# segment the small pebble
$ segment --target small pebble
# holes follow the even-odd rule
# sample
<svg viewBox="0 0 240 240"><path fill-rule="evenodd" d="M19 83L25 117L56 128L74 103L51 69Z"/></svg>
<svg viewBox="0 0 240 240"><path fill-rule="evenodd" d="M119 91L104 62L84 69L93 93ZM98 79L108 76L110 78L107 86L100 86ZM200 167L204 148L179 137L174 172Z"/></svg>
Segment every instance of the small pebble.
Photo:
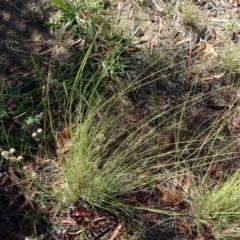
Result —
<svg viewBox="0 0 240 240"><path fill-rule="evenodd" d="M218 14L217 11L213 11L215 12L212 12L211 16L213 17L217 17Z"/></svg>
<svg viewBox="0 0 240 240"><path fill-rule="evenodd" d="M216 4L217 7L220 7L222 4L219 0Z"/></svg>
<svg viewBox="0 0 240 240"><path fill-rule="evenodd" d="M205 8L209 10L213 8L212 4L211 3L207 3L205 6Z"/></svg>
<svg viewBox="0 0 240 240"><path fill-rule="evenodd" d="M218 15L224 15L225 14L225 10L220 10L218 13Z"/></svg>
<svg viewBox="0 0 240 240"><path fill-rule="evenodd" d="M203 0L198 0L196 3L196 5L204 6L205 5L207 1Z"/></svg>

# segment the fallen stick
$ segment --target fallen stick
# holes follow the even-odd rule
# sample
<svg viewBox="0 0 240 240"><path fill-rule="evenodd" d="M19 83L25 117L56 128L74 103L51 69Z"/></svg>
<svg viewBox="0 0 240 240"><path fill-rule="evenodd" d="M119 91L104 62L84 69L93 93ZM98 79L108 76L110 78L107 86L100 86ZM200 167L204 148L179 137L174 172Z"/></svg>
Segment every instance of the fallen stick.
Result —
<svg viewBox="0 0 240 240"><path fill-rule="evenodd" d="M122 227L122 223L121 225L120 223L114 231L110 239L108 240L114 240L116 238L120 231Z"/></svg>

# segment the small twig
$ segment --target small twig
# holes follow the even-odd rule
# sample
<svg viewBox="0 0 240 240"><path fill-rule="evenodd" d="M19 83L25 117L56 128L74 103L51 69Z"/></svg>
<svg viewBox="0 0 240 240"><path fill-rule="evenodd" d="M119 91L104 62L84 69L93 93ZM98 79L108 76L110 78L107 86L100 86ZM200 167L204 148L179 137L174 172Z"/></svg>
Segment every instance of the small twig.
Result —
<svg viewBox="0 0 240 240"><path fill-rule="evenodd" d="M164 9L159 6L156 2L156 0L152 0L153 4L154 4L158 11L163 12L164 12Z"/></svg>
<svg viewBox="0 0 240 240"><path fill-rule="evenodd" d="M124 10L124 7L128 4L130 4L130 2L122 3L124 2L120 1L119 0L117 8L118 12L118 17L120 18L121 15L123 10Z"/></svg>
<svg viewBox="0 0 240 240"><path fill-rule="evenodd" d="M180 45L184 43L189 42L191 41L191 37L189 37L187 38L176 42L172 42L175 43L176 45Z"/></svg>
<svg viewBox="0 0 240 240"><path fill-rule="evenodd" d="M190 40L191 38L190 43L189 41L190 45L190 53L192 53L192 45L193 45L191 40L192 40L192 27L190 27ZM190 54L190 56L191 56L191 55Z"/></svg>
<svg viewBox="0 0 240 240"><path fill-rule="evenodd" d="M121 225L120 223L114 231L110 239L108 240L114 240L116 238L120 231L122 227L122 223Z"/></svg>
<svg viewBox="0 0 240 240"><path fill-rule="evenodd" d="M230 20L226 19L220 19L210 18L209 21L216 22L227 22Z"/></svg>
<svg viewBox="0 0 240 240"><path fill-rule="evenodd" d="M79 231L75 232L68 232L68 235L72 236L80 234L84 229L80 229Z"/></svg>
<svg viewBox="0 0 240 240"><path fill-rule="evenodd" d="M130 19L131 19L134 11L133 6L134 5L130 5L129 9L130 11L128 17Z"/></svg>
<svg viewBox="0 0 240 240"><path fill-rule="evenodd" d="M158 32L160 33L162 31L163 27L162 18L160 18L159 21Z"/></svg>

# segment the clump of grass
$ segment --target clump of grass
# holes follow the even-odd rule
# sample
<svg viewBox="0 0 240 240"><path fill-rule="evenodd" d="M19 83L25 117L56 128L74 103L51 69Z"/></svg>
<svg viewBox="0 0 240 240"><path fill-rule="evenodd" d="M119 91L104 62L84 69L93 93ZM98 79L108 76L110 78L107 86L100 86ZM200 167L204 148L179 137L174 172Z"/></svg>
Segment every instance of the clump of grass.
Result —
<svg viewBox="0 0 240 240"><path fill-rule="evenodd" d="M123 88L115 93L110 97L111 94L103 92L100 95L96 87L92 88L90 93L88 84L80 83L80 89L81 93L77 110L73 113L71 109L67 111L75 116L70 119L74 120L77 126L73 141L69 153L64 157L66 161L66 165L63 170L64 175L61 188L56 191L56 197L68 203L74 203L80 198L96 207L102 208L109 211L114 210L131 213L132 209L121 201L121 197L130 192L148 186L154 186L154 183L166 176L161 172L149 170L151 169L158 168L158 153L159 147L157 143L157 137L159 133L156 129L160 126L150 127L151 122L154 122L156 118L160 118L160 115L165 115L165 111L157 116L155 114L149 115L141 123L127 125L124 121L130 117L135 117L133 114L133 107L125 98L128 92L133 91L137 85L142 84L142 80L137 80L129 82L128 86ZM111 65L115 64L119 54L114 50L116 52L111 53L111 60L107 65L107 70L114 67L113 74L118 69ZM79 81L84 68L90 54L88 53L84 56L86 57L79 68L75 81ZM69 107L76 95L80 95L74 86L71 95L70 93ZM166 65L161 64L159 71L159 76L166 76ZM106 75L102 73L95 86L100 85ZM159 59L151 59L151 66L158 65ZM99 71L106 71L105 64ZM141 132L148 128L147 132L141 136ZM108 60L109 55L106 55L106 60ZM168 127L163 131L169 131Z"/></svg>
<svg viewBox="0 0 240 240"><path fill-rule="evenodd" d="M227 46L226 48L221 55L221 58L224 70L228 71L230 73L240 73L240 64L239 60L240 48L236 46L232 45L233 46Z"/></svg>
<svg viewBox="0 0 240 240"><path fill-rule="evenodd" d="M189 2L185 2L179 5L179 9L181 22L185 25L190 26L194 26L196 23L196 17L194 15L194 6L191 1Z"/></svg>
<svg viewBox="0 0 240 240"><path fill-rule="evenodd" d="M97 88L93 88L89 95L89 85L80 84L79 93L75 87L74 88L70 99L74 99L74 95L80 96L78 107L74 117L71 118L77 125L76 133L69 152L65 157L66 161L66 165L63 171L64 176L63 181L64 183L60 189L56 189L58 197L66 202L74 203L81 198L97 207L103 208L109 211L116 209L120 211L129 211L128 206L122 203L120 199L125 194L134 190L148 186L154 186L156 181L160 181L169 176L170 173L159 171L154 172L161 164L164 170L164 165L160 160L167 154L159 151L159 147L156 140L158 135L168 132L174 132L174 142L166 143L172 145L169 151L176 164L171 173L177 174L182 173L185 169L196 171L200 167L209 165L213 156L213 150L218 141L217 137L220 132L220 126L224 117L215 122L211 127L207 124L202 129L198 126L191 131L187 129L192 137L182 141L182 132L188 127L186 122L190 120L192 108L196 101L204 102L208 98L223 90L223 88L205 94L194 96L194 88L183 96L181 101L168 110L164 110L159 106L157 111L151 113L142 120L143 125L134 124L130 126L121 126L121 120L131 116L131 105L127 111L117 109L116 105L124 105L121 101L125 95L142 81L137 82L132 82L129 87L117 93L112 97L107 96L103 91L100 96ZM163 65L154 81L160 81L163 76L171 81L171 71L166 72L167 67ZM76 77L76 81L80 81L85 65L81 65L79 72ZM148 127L146 133L142 134L143 126ZM105 78L99 78L97 85ZM82 63L85 64L90 53ZM196 164L196 158L201 161ZM204 138L203 137L207 132L208 136ZM71 108L67 113L72 113ZM185 151L189 153L184 156ZM151 61L155 62L154 57ZM70 107L73 103L69 102ZM116 109L119 110L116 115ZM103 77L106 75L99 75Z"/></svg>
<svg viewBox="0 0 240 240"><path fill-rule="evenodd" d="M198 189L193 198L195 205L194 213L199 221L206 224L211 228L214 235L217 239L222 239L238 237L240 236L240 226L239 222L240 212L240 201L239 203L240 195L240 170L238 170L224 182L219 184L212 189L208 191L202 189Z"/></svg>
<svg viewBox="0 0 240 240"><path fill-rule="evenodd" d="M66 161L66 165L63 171L64 177L61 192L57 191L56 196L68 202L76 202L80 197L94 206L110 210L112 205L124 211L124 205L119 200L119 196L132 190L146 185L156 179L155 175L150 176L146 167L151 165L154 159L148 161L141 156L148 153L146 149L142 149L140 154L141 141L138 139L139 131L136 126L132 132L120 127L119 128L120 120L127 116L122 112L118 113L118 116L112 116L113 112L112 107L118 103L122 97L134 84L130 82L124 91L110 97L120 85L125 85L124 80L129 76L126 70L126 63L124 60L126 57L125 49L129 46L131 36L119 36L125 32L118 30L113 33L106 24L102 24L95 33L94 23L91 23L91 29L86 28L87 34L92 28L93 32L88 34L92 36L92 40L82 58L81 63L71 84L71 91L68 92L68 100L64 105L64 116L66 122L74 122L76 125L76 133L69 152L65 157ZM104 47L101 39L106 39L106 46ZM98 48L97 41L102 42L101 47ZM101 59L101 64L97 63L99 56ZM149 141L154 138L149 134ZM48 111L50 118L52 112ZM104 51L98 52L99 48ZM121 82L118 81L121 76Z"/></svg>
<svg viewBox="0 0 240 240"><path fill-rule="evenodd" d="M120 197L129 192L153 183L157 179L161 179L161 174L152 174L147 170L154 165L155 160L153 156L156 154L156 146L149 147L149 149L145 149L144 145L151 141L156 137L152 131L145 136L143 140L139 138L139 129L135 130L126 129L123 127L119 127L120 119L124 117L121 113L118 117L112 117L110 109L105 110L101 119L96 120L97 114L102 112L101 106L90 106L84 121L80 123L76 131L72 147L66 157L66 167L64 171L67 184L67 189L69 200L75 202L80 197L94 206L111 211L111 207L126 212L127 206L120 202Z"/></svg>

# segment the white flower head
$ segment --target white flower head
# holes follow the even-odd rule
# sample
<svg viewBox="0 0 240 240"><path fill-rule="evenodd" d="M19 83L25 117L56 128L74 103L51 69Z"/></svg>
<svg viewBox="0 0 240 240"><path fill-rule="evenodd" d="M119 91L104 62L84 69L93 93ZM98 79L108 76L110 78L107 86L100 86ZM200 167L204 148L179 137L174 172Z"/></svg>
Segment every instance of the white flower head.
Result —
<svg viewBox="0 0 240 240"><path fill-rule="evenodd" d="M15 153L16 150L13 148L12 148L8 151L12 154Z"/></svg>
<svg viewBox="0 0 240 240"><path fill-rule="evenodd" d="M23 157L22 156L18 156L17 159L19 161L23 160Z"/></svg>
<svg viewBox="0 0 240 240"><path fill-rule="evenodd" d="M33 132L32 135L33 138L36 138L37 134L36 132Z"/></svg>
<svg viewBox="0 0 240 240"><path fill-rule="evenodd" d="M32 178L36 178L37 177L37 173L33 172L32 171L31 176Z"/></svg>
<svg viewBox="0 0 240 240"><path fill-rule="evenodd" d="M2 151L1 153L2 157L5 157L3 158L7 157L8 153L7 151Z"/></svg>
<svg viewBox="0 0 240 240"><path fill-rule="evenodd" d="M26 171L28 170L28 167L27 166L23 166L23 170Z"/></svg>
<svg viewBox="0 0 240 240"><path fill-rule="evenodd" d="M38 129L37 130L38 135L39 134L42 133L42 129L40 128Z"/></svg>

